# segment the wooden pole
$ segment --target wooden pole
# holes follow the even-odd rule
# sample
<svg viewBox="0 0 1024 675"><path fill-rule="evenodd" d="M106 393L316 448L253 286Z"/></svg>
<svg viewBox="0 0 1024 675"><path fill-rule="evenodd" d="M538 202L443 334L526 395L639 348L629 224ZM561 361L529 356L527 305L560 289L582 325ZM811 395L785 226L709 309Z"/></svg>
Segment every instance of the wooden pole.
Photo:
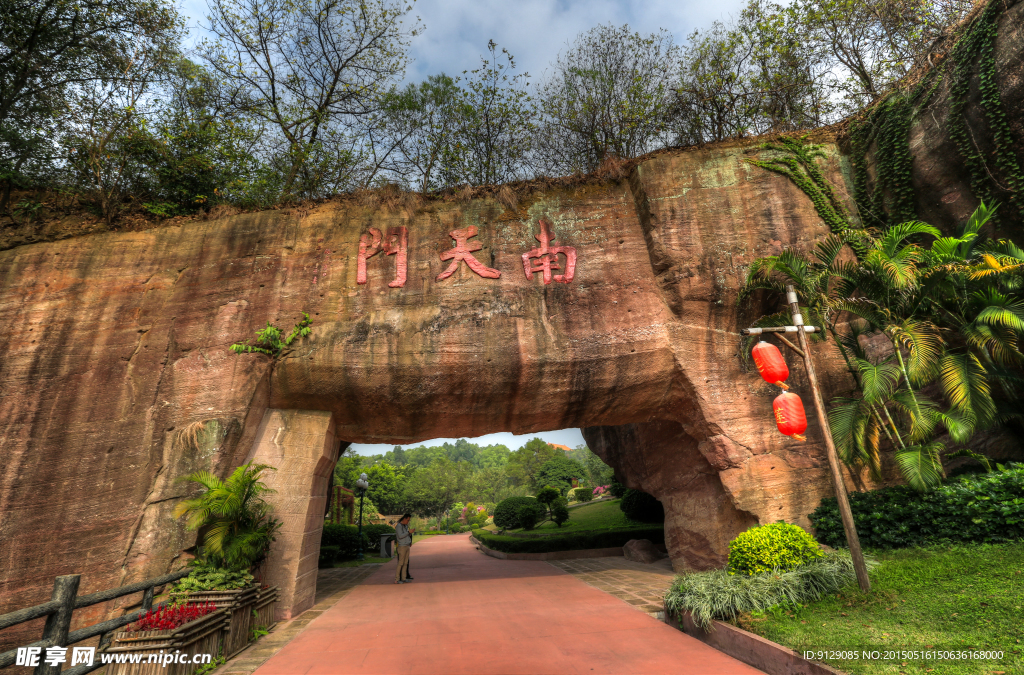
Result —
<svg viewBox="0 0 1024 675"><path fill-rule="evenodd" d="M56 577L50 600L60 602L60 608L47 618L42 637L47 646L43 648L39 664L34 671L34 675L49 675L60 674L61 665L49 665L45 663L46 647L52 646L61 647L67 647L67 641L72 617L80 581L80 575L67 575Z"/></svg>
<svg viewBox="0 0 1024 675"><path fill-rule="evenodd" d="M794 285L787 285L786 290L793 323L798 329L797 333L800 347L804 353L804 360L820 427L823 435L834 488L846 536L859 585L864 593L870 592L871 587L867 569L861 549L846 491L836 450L829 426L806 335Z"/></svg>

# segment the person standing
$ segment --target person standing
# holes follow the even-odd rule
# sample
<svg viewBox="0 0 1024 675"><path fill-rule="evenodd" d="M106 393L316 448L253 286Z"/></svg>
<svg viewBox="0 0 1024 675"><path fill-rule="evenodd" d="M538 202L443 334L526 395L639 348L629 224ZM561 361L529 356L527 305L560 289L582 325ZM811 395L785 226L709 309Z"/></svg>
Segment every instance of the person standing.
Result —
<svg viewBox="0 0 1024 675"><path fill-rule="evenodd" d="M395 584L411 582L412 580L408 575L408 567L412 541L412 535L408 526L411 519L411 514L405 513L396 526L397 564Z"/></svg>

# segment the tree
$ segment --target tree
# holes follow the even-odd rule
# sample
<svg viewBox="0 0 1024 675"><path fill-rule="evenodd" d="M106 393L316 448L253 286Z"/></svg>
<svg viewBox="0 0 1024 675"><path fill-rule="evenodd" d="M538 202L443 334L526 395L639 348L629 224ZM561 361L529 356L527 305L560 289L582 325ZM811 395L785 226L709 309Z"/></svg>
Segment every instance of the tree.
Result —
<svg viewBox="0 0 1024 675"><path fill-rule="evenodd" d="M902 474L911 486L922 491L936 486L943 476L942 453L963 454L985 460L965 447L950 449L943 433L956 445L965 446L975 431L991 426L1001 417L992 393L992 378L1024 363L1019 343L1024 329L1024 301L1009 290L992 283L995 277L984 269L1004 265L993 257L990 264L979 241L980 230L992 216L992 210L982 203L956 237L943 237L935 228L920 222L900 223L875 234L858 234L856 262L838 263L838 253L844 238L830 237L814 252L819 262L809 262L792 253L754 261L747 286L777 289L782 281L793 281L809 300L808 313L818 316L834 337L856 380L859 396L835 399L828 418L840 457L850 465L867 464L877 474L881 468L880 445L883 434L893 445ZM870 359L863 349L860 336L881 336L890 343L892 351ZM847 330L839 330L836 317L843 311L857 318ZM917 243L926 237L932 239L929 248ZM932 397L939 392L946 406Z"/></svg>
<svg viewBox="0 0 1024 675"><path fill-rule="evenodd" d="M536 487L550 486L556 489L561 496L565 496L571 487L573 481L582 478L586 472L582 465L563 456L555 456L544 463L538 470L535 476L534 481Z"/></svg>
<svg viewBox="0 0 1024 675"><path fill-rule="evenodd" d="M427 517L441 515L453 506L465 489L470 473L470 467L464 462L455 463L445 457L432 462L429 466L417 470L407 484L405 491L405 499L409 509L416 514Z"/></svg>
<svg viewBox="0 0 1024 675"><path fill-rule="evenodd" d="M596 169L606 157L633 158L663 145L664 115L676 74L678 51L669 33L664 30L646 36L630 31L629 26L600 25L579 36L569 50L557 58L552 72L540 86L539 98L545 118L538 131L537 142L543 169L554 174L588 173Z"/></svg>
<svg viewBox="0 0 1024 675"><path fill-rule="evenodd" d="M404 511L404 479L389 462L383 461L375 462L366 472L370 486L366 494L371 498L374 504L385 514L398 514Z"/></svg>
<svg viewBox="0 0 1024 675"><path fill-rule="evenodd" d="M417 33L416 29L406 30L402 22L409 8L392 0L209 0L208 32L214 37L200 42L199 53L216 73L241 94L232 107L265 121L269 131L263 152L268 153L283 175L282 196L286 198L320 197L359 184L362 155L360 120L370 123L383 95L406 67L408 39Z"/></svg>
<svg viewBox="0 0 1024 675"><path fill-rule="evenodd" d="M172 513L175 518L188 517L186 527L190 532L202 529L206 532L202 539L201 557L215 565L236 568L252 568L266 557L280 523L271 516L272 507L265 501L265 496L275 492L264 484L261 479L264 472L276 470L268 465L248 463L237 468L227 480L223 482L208 471L199 471L178 479L199 484L205 489L198 497L185 500L176 505Z"/></svg>
<svg viewBox="0 0 1024 675"><path fill-rule="evenodd" d="M526 177L524 160L530 149L536 114L531 98L525 90L529 77L528 73L509 75L515 68L514 58L506 49L502 48L503 62L497 53L497 45L492 39L488 44L489 58L482 59L480 68L462 73L466 77L460 98L461 104L458 109L463 116L458 125L454 145L450 150L450 172L446 182L449 186L464 182L475 185L498 184Z"/></svg>
<svg viewBox="0 0 1024 675"><path fill-rule="evenodd" d="M586 472L586 476L590 484L594 486L608 485L613 477L613 470L599 457L594 453L585 445L579 445L566 455L574 461L582 465Z"/></svg>
<svg viewBox="0 0 1024 675"><path fill-rule="evenodd" d="M0 0L0 117L0 211L6 210L12 186L29 180L54 163L54 142L66 130L68 109L74 109L77 92L121 87L120 80L138 75L138 60L175 50L183 25L172 5L158 0Z"/></svg>
<svg viewBox="0 0 1024 675"><path fill-rule="evenodd" d="M538 437L532 439L519 449L511 453L506 470L513 484L531 486L535 484L535 475L542 465L548 460L555 456L558 451L542 439Z"/></svg>
<svg viewBox="0 0 1024 675"><path fill-rule="evenodd" d="M343 486L349 489L355 489L355 483L363 471L362 466L362 457L354 452L349 445L341 454L334 468L334 475L335 483Z"/></svg>

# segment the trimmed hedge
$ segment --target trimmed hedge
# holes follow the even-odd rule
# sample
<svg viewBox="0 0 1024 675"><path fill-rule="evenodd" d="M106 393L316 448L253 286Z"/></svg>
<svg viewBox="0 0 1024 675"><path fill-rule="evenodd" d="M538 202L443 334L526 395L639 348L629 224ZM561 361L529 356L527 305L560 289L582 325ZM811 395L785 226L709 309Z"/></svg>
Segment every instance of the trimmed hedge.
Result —
<svg viewBox="0 0 1024 675"><path fill-rule="evenodd" d="M334 560L324 560L323 549L335 550L335 561L353 558L357 555L359 547L359 539L358 526L354 525L332 524L324 524L321 540L321 564L328 564ZM367 525L363 527L363 544L364 552L371 549L370 541L366 536Z"/></svg>
<svg viewBox="0 0 1024 675"><path fill-rule="evenodd" d="M750 575L775 571L789 571L824 555L818 544L810 534L798 526L780 521L780 522L751 527L730 542L728 559L729 573Z"/></svg>
<svg viewBox="0 0 1024 675"><path fill-rule="evenodd" d="M537 500L532 497L517 496L515 497L510 497L502 501L495 507L493 519L495 525L502 529L512 529L520 527L518 512L520 507L525 504L537 504Z"/></svg>
<svg viewBox="0 0 1024 675"><path fill-rule="evenodd" d="M527 538L523 537L509 537L497 535L487 530L473 530L473 536L489 548L508 553L537 553L555 551L592 549L618 547L633 539L647 539L656 544L664 544L664 527L650 527L610 530L596 530L565 534L558 536L548 536Z"/></svg>
<svg viewBox="0 0 1024 675"><path fill-rule="evenodd" d="M1016 464L999 471L960 476L928 493L919 493L905 486L890 487L864 493L851 492L849 499L861 545L870 548L886 549L925 545L942 541L986 542L993 543L1013 541L1024 538L1024 464ZM818 541L832 547L846 547L846 539L835 498L825 498L810 516Z"/></svg>
<svg viewBox="0 0 1024 675"><path fill-rule="evenodd" d="M654 497L640 490L627 489L621 499L620 508L629 519L640 522L653 523L664 522L664 509L661 503Z"/></svg>

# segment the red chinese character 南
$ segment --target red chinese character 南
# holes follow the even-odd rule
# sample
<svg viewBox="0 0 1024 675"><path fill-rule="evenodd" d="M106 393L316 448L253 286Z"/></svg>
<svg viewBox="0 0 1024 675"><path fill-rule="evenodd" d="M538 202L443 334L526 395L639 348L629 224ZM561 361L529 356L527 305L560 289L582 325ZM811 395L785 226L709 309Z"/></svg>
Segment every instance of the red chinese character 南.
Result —
<svg viewBox="0 0 1024 675"><path fill-rule="evenodd" d="M550 284L552 280L563 283L570 283L574 277L576 261L576 248L558 245L551 233L551 224L545 219L539 219L541 231L535 238L542 243L539 248L535 248L522 255L525 273L528 280L532 280L534 272L541 272L544 285ZM552 274L552 271L561 269L558 263L558 253L566 257L564 274Z"/></svg>
<svg viewBox="0 0 1024 675"><path fill-rule="evenodd" d="M396 255L396 272L395 279L389 283L389 287L396 288L405 286L407 274L408 229L403 226L389 228L385 237L378 228L369 228L369 233L362 234L359 241L359 251L357 257L357 284L367 284L366 261L383 249L385 255Z"/></svg>
<svg viewBox="0 0 1024 675"><path fill-rule="evenodd" d="M478 231L477 227L472 225L467 228L450 231L450 236L456 243L454 247L440 254L441 260L453 260L448 268L437 277L438 282L452 275L459 267L460 261L465 261L469 268L481 277L490 278L499 278L501 274L499 270L488 268L473 256L472 252L482 250L482 244L475 242L467 243L467 240L477 235Z"/></svg>

